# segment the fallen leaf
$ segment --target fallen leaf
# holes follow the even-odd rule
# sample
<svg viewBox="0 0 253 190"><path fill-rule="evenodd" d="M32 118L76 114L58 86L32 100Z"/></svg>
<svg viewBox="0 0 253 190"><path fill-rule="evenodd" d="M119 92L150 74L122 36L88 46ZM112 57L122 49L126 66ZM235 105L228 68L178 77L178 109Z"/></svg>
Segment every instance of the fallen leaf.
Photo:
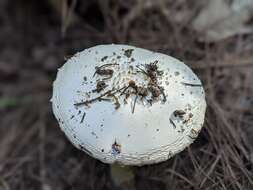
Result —
<svg viewBox="0 0 253 190"><path fill-rule="evenodd" d="M201 41L207 41L212 42L221 40L232 36L238 34L245 34L253 32L253 25L246 25L245 23L251 19L253 8L253 0L235 0L230 4L224 0L209 0L208 4L204 7L193 21L192 25L195 30L203 34Z"/></svg>

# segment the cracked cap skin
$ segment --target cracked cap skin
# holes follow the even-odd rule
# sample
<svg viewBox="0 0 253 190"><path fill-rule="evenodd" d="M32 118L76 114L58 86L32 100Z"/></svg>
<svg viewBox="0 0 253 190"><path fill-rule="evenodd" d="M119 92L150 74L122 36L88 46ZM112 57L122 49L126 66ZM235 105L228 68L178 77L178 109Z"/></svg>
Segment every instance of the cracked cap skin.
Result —
<svg viewBox="0 0 253 190"><path fill-rule="evenodd" d="M60 127L74 146L102 162L111 164L116 162L123 165L135 165L139 166L143 165L156 163L164 161L188 147L197 137L203 125L204 121L206 106L205 95L201 82L189 67L180 61L170 56L131 46L110 44L112 45L99 45L85 50L76 54L65 63L58 71L56 79L53 84L53 95L51 100L54 114L59 123Z"/></svg>

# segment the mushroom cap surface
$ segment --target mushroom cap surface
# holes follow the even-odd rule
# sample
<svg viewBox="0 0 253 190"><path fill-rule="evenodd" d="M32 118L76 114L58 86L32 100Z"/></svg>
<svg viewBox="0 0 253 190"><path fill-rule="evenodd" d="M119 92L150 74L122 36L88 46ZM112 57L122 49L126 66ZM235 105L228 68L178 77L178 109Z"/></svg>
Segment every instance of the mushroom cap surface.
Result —
<svg viewBox="0 0 253 190"><path fill-rule="evenodd" d="M56 79L53 84L53 93L52 100L53 112L59 123L60 127L74 146L82 150L91 156L105 163L119 163L125 165L141 165L157 163L164 161L183 150L193 142L197 137L203 125L204 121L206 106L205 95L201 82L189 67L180 61L170 56L131 46L110 44L112 45L99 45L85 50L76 54L65 63L58 71Z"/></svg>

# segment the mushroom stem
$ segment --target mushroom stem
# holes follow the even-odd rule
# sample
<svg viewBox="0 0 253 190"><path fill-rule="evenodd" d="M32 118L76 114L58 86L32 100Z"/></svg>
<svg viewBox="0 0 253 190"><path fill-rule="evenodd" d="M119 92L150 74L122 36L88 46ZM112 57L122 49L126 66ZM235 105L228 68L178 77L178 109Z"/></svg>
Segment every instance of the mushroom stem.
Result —
<svg viewBox="0 0 253 190"><path fill-rule="evenodd" d="M124 166L117 164L113 164L110 166L110 170L111 178L116 188L122 189L135 190L135 184L134 180L135 176L133 170L134 169L130 166Z"/></svg>

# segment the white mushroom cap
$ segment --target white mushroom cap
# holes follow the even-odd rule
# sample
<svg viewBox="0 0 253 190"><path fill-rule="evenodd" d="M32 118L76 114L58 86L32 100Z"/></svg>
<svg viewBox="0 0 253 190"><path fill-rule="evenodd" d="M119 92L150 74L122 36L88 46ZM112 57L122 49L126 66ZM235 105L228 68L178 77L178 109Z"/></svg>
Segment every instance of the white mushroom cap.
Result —
<svg viewBox="0 0 253 190"><path fill-rule="evenodd" d="M73 144L93 157L98 159L105 163L112 163L116 162L125 165L142 165L156 163L166 160L187 147L194 141L203 125L206 106L204 91L200 81L190 68L180 61L170 56L131 46L125 45L101 45L90 48L76 54L63 65L59 70L53 85L53 98L52 96L53 111L59 122L61 128ZM153 75L157 77L157 80L151 80L148 66L157 65L158 69L154 71ZM136 87L146 89L146 96L136 95ZM152 89L158 87L158 94L152 94ZM135 86L125 89L133 80ZM99 89L97 86L98 81L102 81ZM100 100L94 100L100 96ZM108 73L113 71L111 76ZM103 75L107 72L108 75ZM100 67L100 73L98 67Z"/></svg>

